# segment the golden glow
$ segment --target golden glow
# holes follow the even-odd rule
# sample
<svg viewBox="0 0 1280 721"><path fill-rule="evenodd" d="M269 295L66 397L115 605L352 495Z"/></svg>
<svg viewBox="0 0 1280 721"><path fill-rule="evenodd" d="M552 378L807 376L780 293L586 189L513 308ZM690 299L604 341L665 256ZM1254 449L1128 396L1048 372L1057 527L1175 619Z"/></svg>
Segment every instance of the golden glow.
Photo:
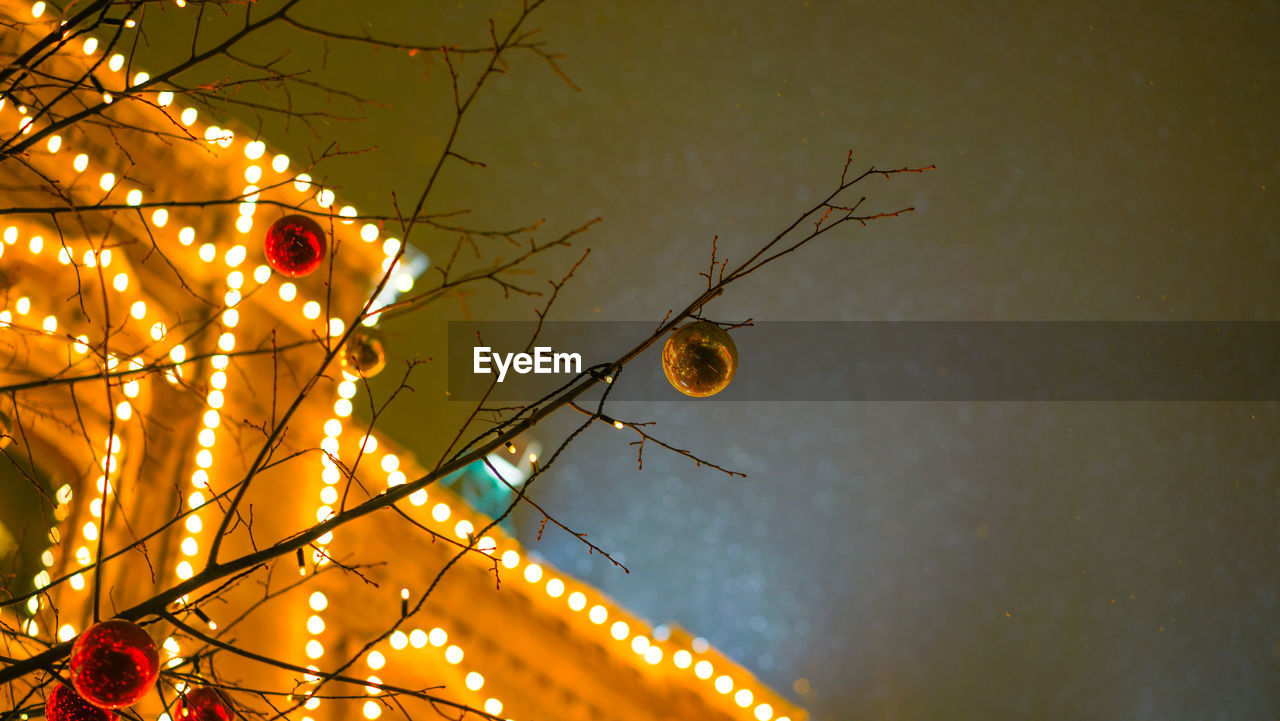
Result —
<svg viewBox="0 0 1280 721"><path fill-rule="evenodd" d="M740 707L745 708L751 705L753 699L753 695L749 689L740 689L734 696L735 703Z"/></svg>
<svg viewBox="0 0 1280 721"><path fill-rule="evenodd" d="M326 608L328 603L325 595L320 590L312 593L309 599L309 604L312 609L316 611L322 611Z"/></svg>
<svg viewBox="0 0 1280 721"><path fill-rule="evenodd" d="M385 665L386 661L384 656L381 652L374 650L369 653L366 658L366 662L369 667L375 670L382 669Z"/></svg>
<svg viewBox="0 0 1280 721"><path fill-rule="evenodd" d="M728 675L721 675L715 679L714 685L717 691L722 694L727 694L733 689L733 681Z"/></svg>
<svg viewBox="0 0 1280 721"><path fill-rule="evenodd" d="M456 665L462 661L464 655L462 649L455 645L450 645L445 652L445 658L448 663Z"/></svg>

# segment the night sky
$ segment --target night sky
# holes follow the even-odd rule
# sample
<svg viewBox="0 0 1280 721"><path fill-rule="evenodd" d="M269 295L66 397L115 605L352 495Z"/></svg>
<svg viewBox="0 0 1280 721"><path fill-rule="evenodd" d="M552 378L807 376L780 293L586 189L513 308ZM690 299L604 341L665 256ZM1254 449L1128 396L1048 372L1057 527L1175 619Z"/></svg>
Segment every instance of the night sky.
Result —
<svg viewBox="0 0 1280 721"><path fill-rule="evenodd" d="M932 174L868 181L862 192L876 210L915 205L915 215L842 230L744 282L707 308L716 319L786 320L1280 320L1280 126L1277 122L1280 12L1274 3L1027 3L1002 6L966 1L945 4L826 2L552 2L534 18L577 92L533 56L519 56L475 106L460 147L488 168L453 167L431 209L470 208L476 221L498 225L546 218L548 234L603 217L581 244L593 252L557 306L556 319L657 321L698 293L713 235L731 259L742 259L830 189L850 148L857 168L937 164ZM622 434L592 431L535 490L541 502L630 566L624 575L562 533L534 542L538 518L520 515L521 536L555 565L586 578L655 623L671 621L706 639L811 710L815 718L1273 719L1280 715L1280 407L1275 403L732 403L627 403L616 415L660 422L656 431L750 476L732 479L671 456L648 452L641 472ZM356 109L365 121L307 129L267 122L266 135L297 158L336 139L344 150L377 145L378 151L328 162L320 173L363 210L387 212L390 191L412 198L447 128L446 86L438 63L424 81L421 58L290 41L291 60L393 106ZM308 15L338 28L424 42L483 40L489 3L441 11L432 3L379 7L338 2ZM425 367L387 428L409 447L429 457L460 410L441 401L439 363ZM388 328L395 360L444 356L416 317ZM530 318L529 306L482 293L466 301L471 318ZM462 315L456 303L428 311L431 323ZM559 274L577 256L565 252L540 266ZM447 245L426 236L417 242L432 255ZM549 442L572 418L538 431ZM798 359L830 349L793 348Z"/></svg>

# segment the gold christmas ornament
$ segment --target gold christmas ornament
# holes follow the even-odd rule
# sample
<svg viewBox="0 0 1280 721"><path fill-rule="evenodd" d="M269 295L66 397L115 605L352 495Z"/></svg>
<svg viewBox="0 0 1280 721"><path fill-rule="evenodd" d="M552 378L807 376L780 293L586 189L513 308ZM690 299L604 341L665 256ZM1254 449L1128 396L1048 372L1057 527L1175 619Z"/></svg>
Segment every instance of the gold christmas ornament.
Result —
<svg viewBox="0 0 1280 721"><path fill-rule="evenodd" d="M340 355L340 364L343 370L352 375L370 377L377 375L386 366L386 355L384 341L381 334L371 329L362 328L354 331Z"/></svg>
<svg viewBox="0 0 1280 721"><path fill-rule="evenodd" d="M665 343L662 355L662 362L664 373L671 384L683 394L695 397L708 397L721 391L731 382L737 369L738 357L735 343L727 332L715 324L704 321L696 321L675 330Z"/></svg>

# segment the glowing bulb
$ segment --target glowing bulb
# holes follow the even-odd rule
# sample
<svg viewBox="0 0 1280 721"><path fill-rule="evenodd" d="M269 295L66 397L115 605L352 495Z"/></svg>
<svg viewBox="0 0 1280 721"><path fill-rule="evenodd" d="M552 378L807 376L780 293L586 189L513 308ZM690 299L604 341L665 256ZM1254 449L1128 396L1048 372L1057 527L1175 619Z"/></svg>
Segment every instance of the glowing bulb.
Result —
<svg viewBox="0 0 1280 721"><path fill-rule="evenodd" d="M205 262L212 262L216 256L216 249L214 245L210 243L206 243L201 245L198 252L198 257Z"/></svg>
<svg viewBox="0 0 1280 721"><path fill-rule="evenodd" d="M308 301L303 308L303 315L309 319L315 319L319 317L321 311L321 307L319 303L315 301Z"/></svg>
<svg viewBox="0 0 1280 721"><path fill-rule="evenodd" d="M438 522L444 522L450 517L450 511L449 506L443 503L440 503L432 508L432 518Z"/></svg>
<svg viewBox="0 0 1280 721"><path fill-rule="evenodd" d="M130 190L126 197L126 203L131 206L137 206L141 204L143 197L141 191L137 189Z"/></svg>
<svg viewBox="0 0 1280 721"><path fill-rule="evenodd" d="M428 634L420 629L414 629L409 635L409 643L415 648L423 648L428 642Z"/></svg>
<svg viewBox="0 0 1280 721"><path fill-rule="evenodd" d="M753 696L750 690L746 689L740 689L734 696L735 703L740 707L745 708L749 706L753 700Z"/></svg>
<svg viewBox="0 0 1280 721"><path fill-rule="evenodd" d="M189 227L184 227L179 232L179 241L182 245L187 246L191 245L195 239L195 232L193 228Z"/></svg>
<svg viewBox="0 0 1280 721"><path fill-rule="evenodd" d="M373 242L377 240L379 233L377 226L371 223L369 223L362 226L360 233L362 240L366 242Z"/></svg>
<svg viewBox="0 0 1280 721"><path fill-rule="evenodd" d="M758 721L770 721L772 717L773 711L771 705L763 703L755 707L754 714Z"/></svg>
<svg viewBox="0 0 1280 721"><path fill-rule="evenodd" d="M389 642L393 649L399 650L405 648L409 642L408 637L404 632L397 630L390 635Z"/></svg>
<svg viewBox="0 0 1280 721"><path fill-rule="evenodd" d="M646 662L652 665L656 665L661 661L663 654L661 648L657 646L651 645L644 651L644 658Z"/></svg>
<svg viewBox="0 0 1280 721"><path fill-rule="evenodd" d="M568 604L571 609L575 611L581 611L586 605L586 598L584 594L574 591L576 592L571 593L568 599Z"/></svg>
<svg viewBox="0 0 1280 721"><path fill-rule="evenodd" d="M306 191L310 185L311 179L308 174L303 173L296 176L294 183L295 189L301 192Z"/></svg>
<svg viewBox="0 0 1280 721"><path fill-rule="evenodd" d="M501 713L503 706L501 702L494 698L490 698L485 701L484 706L485 712L493 716L496 716Z"/></svg>
<svg viewBox="0 0 1280 721"><path fill-rule="evenodd" d="M256 140L246 144L244 153L249 160L255 160L261 157L265 150L265 144L261 141Z"/></svg>
<svg viewBox="0 0 1280 721"><path fill-rule="evenodd" d="M520 558L519 553L514 550L506 550L501 557L501 561L504 566L509 569L513 569L519 564Z"/></svg>
<svg viewBox="0 0 1280 721"><path fill-rule="evenodd" d="M602 624L607 620L608 614L607 609L600 605L594 605L589 612L589 619L596 625Z"/></svg>
<svg viewBox="0 0 1280 721"><path fill-rule="evenodd" d="M546 591L549 596L553 598L559 598L564 592L565 588L563 582L553 577L546 585Z"/></svg>
<svg viewBox="0 0 1280 721"><path fill-rule="evenodd" d="M157 104L162 107L166 107L170 105L174 98L174 94L170 91L163 91L157 95ZM131 20L126 22L132 22Z"/></svg>
<svg viewBox="0 0 1280 721"><path fill-rule="evenodd" d="M73 168L78 172L82 172L87 168L88 162L88 158L87 154L78 154L73 160Z"/></svg>
<svg viewBox="0 0 1280 721"><path fill-rule="evenodd" d="M289 159L287 155L281 154L277 154L272 160L271 166L274 171L278 173L282 173L289 167Z"/></svg>
<svg viewBox="0 0 1280 721"><path fill-rule="evenodd" d="M278 292L280 298L285 301L292 301L296 296L297 290L295 285L290 282L285 282L279 287Z"/></svg>
<svg viewBox="0 0 1280 721"><path fill-rule="evenodd" d="M187 517L185 524L187 531L193 534L199 533L202 529L202 522L199 516L194 514Z"/></svg>
<svg viewBox="0 0 1280 721"><path fill-rule="evenodd" d="M368 666L376 670L381 669L385 664L385 657L381 652L374 650L367 655L366 661Z"/></svg>
<svg viewBox="0 0 1280 721"><path fill-rule="evenodd" d="M463 652L461 648L455 645L450 645L445 652L445 657L447 662L454 665L460 663L463 658Z"/></svg>
<svg viewBox="0 0 1280 721"><path fill-rule="evenodd" d="M447 633L441 628L436 627L432 629L428 635L428 640L433 646L440 647L444 645L447 641Z"/></svg>
<svg viewBox="0 0 1280 721"><path fill-rule="evenodd" d="M411 494L409 498L411 504L415 506L422 506L428 501L428 495L426 489L419 489Z"/></svg>
<svg viewBox="0 0 1280 721"><path fill-rule="evenodd" d="M112 173L104 173L100 178L99 185L102 190L109 191L115 186L115 175Z"/></svg>
<svg viewBox="0 0 1280 721"><path fill-rule="evenodd" d="M714 682L715 689L722 694L727 694L733 689L733 680L726 675L720 675Z"/></svg>
<svg viewBox="0 0 1280 721"><path fill-rule="evenodd" d="M375 701L370 700L365 703L362 710L365 718L370 720L377 719L381 714L382 710L380 705Z"/></svg>
<svg viewBox="0 0 1280 721"><path fill-rule="evenodd" d="M130 311L131 316L140 320L146 316L146 304L142 301L137 301L132 304Z"/></svg>
<svg viewBox="0 0 1280 721"><path fill-rule="evenodd" d="M472 524L468 521L464 519L459 521L455 526L454 532L456 536L462 539L466 539L474 531Z"/></svg>
<svg viewBox="0 0 1280 721"><path fill-rule="evenodd" d="M643 654L650 648L650 644L648 638L642 635L637 635L632 640L631 646L633 651L638 654Z"/></svg>
<svg viewBox="0 0 1280 721"><path fill-rule="evenodd" d="M325 628L325 624L322 618L317 615L311 615L308 619L306 626L310 634L317 635L323 632Z"/></svg>
<svg viewBox="0 0 1280 721"><path fill-rule="evenodd" d="M541 567L535 563L531 563L525 568L524 577L529 583L536 583L541 579L543 572Z"/></svg>
<svg viewBox="0 0 1280 721"><path fill-rule="evenodd" d="M471 672L466 675L465 682L467 688L474 691L483 687L484 683L484 679L482 675L476 672Z"/></svg>
<svg viewBox="0 0 1280 721"><path fill-rule="evenodd" d="M184 560L179 563L176 568L176 573L180 579L185 580L191 578L194 574L194 570L190 563Z"/></svg>
<svg viewBox="0 0 1280 721"><path fill-rule="evenodd" d="M324 652L324 647L319 641L312 639L306 645L306 653L309 658L316 659L321 657Z"/></svg>

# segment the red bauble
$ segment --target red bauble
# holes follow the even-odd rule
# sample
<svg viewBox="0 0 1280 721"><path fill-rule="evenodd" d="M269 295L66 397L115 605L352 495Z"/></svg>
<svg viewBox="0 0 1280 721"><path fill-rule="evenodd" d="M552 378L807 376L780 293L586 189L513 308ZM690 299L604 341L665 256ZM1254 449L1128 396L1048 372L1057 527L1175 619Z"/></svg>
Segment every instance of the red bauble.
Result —
<svg viewBox="0 0 1280 721"><path fill-rule="evenodd" d="M80 697L72 687L59 683L48 695L46 700L45 713L47 721L113 721L116 716L114 712L94 706Z"/></svg>
<svg viewBox="0 0 1280 721"><path fill-rule="evenodd" d="M145 630L130 621L116 619L95 624L80 635L73 646L70 662L70 670L75 690L82 698L95 706L106 709L127 707L141 699L153 686L159 674L159 656L156 646Z"/></svg>
<svg viewBox="0 0 1280 721"><path fill-rule="evenodd" d="M231 721L234 717L230 709L230 705L220 692L216 689L211 687L197 687L186 692L176 705L174 717L175 721Z"/></svg>
<svg viewBox="0 0 1280 721"><path fill-rule="evenodd" d="M302 277L315 271L325 259L327 247L327 237L322 227L312 218L302 215L290 215L275 221L267 233L264 243L265 257L272 268L281 274L291 277Z"/></svg>

